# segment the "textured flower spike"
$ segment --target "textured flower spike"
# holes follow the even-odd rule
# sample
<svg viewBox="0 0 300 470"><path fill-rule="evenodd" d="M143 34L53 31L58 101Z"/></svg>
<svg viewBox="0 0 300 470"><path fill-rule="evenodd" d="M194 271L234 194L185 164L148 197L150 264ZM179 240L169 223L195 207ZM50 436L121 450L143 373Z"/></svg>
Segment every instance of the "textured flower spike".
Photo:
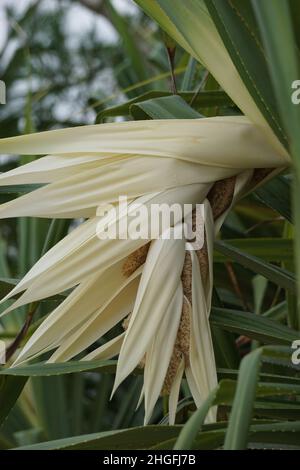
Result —
<svg viewBox="0 0 300 470"><path fill-rule="evenodd" d="M32 216L45 217L84 217L88 219L69 234L40 259L5 299L21 294L7 311L56 294L70 288L75 288L56 309L48 315L20 352L15 362L15 366L52 350L49 362L67 361L91 347L117 324L124 323L124 332L85 356L84 361L95 358L106 359L119 355L115 388L142 362L144 367L144 394L147 423L160 393L169 393L170 422L174 422L181 380L184 373L197 407L216 384L216 372L209 323L212 283L212 254L214 237L232 203L239 198L242 192L250 188L253 169L285 167L289 162L289 157L269 143L261 131L242 116L194 120L143 121L82 127L0 140L0 153L49 155L29 164L1 175L1 184L42 183L46 186L0 206L0 217ZM129 196L129 213L138 201L150 209L152 204L204 204L205 244L198 252L186 251L186 240L100 239L97 229L100 218L96 213L99 205L113 203L116 208L119 194ZM113 223L123 220L126 215L117 211ZM149 222L149 211L143 216L142 225ZM176 220L172 232L180 226L181 220ZM214 420L214 409L207 419Z"/></svg>

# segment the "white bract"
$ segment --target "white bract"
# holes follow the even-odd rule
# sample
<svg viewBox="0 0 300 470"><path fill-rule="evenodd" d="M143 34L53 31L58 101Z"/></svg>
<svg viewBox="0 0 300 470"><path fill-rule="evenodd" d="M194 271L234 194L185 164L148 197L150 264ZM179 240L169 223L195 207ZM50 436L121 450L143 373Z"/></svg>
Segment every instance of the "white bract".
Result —
<svg viewBox="0 0 300 470"><path fill-rule="evenodd" d="M70 360L92 345L131 313L128 327L124 333L93 351L84 359L109 358L119 354L115 388L144 360L144 393L147 422L163 387L179 329L184 299L181 277L186 252L184 240L162 238L152 241L146 260L129 275L124 272L124 262L149 240L101 240L97 235L97 208L100 204L117 203L119 194L127 194L129 199L149 206L153 203L180 204L204 203L204 218L209 261L209 281L202 279L196 254L192 253L192 302L188 302L190 319L190 346L188 359L182 356L170 390L170 420L174 421L181 377L185 373L197 406L216 384L215 364L208 319L212 285L212 246L214 235L225 216L214 222L206 196L215 181L237 175L234 201L247 185L251 177L253 168L273 168L288 165L288 157L270 144L261 131L242 116L193 120L145 121L107 124L55 131L0 140L0 153L48 155L0 176L0 182L4 185L31 183L47 183L43 187L0 206L0 217L34 216L43 217L83 217L88 219L69 234L41 258L5 299L17 294L22 294L8 310L51 296L70 288L75 288L68 296L44 321L31 337L20 353L15 365L35 357L47 351L53 351L49 362Z"/></svg>
<svg viewBox="0 0 300 470"><path fill-rule="evenodd" d="M145 422L149 421L154 407L169 376L169 420L174 423L181 379L185 375L195 402L198 407L216 385L217 377L209 323L212 287L212 259L213 241L229 209L214 219L207 195L216 181L236 176L232 205L251 187L251 179L255 168L281 168L290 164L290 160L253 101L233 64L202 2L191 0L164 0L162 9L160 1L137 0L145 10L163 24L164 29L188 51L204 64L247 117L221 117L187 120L176 119L114 123L60 130L0 140L0 154L48 155L0 176L0 185L43 183L43 187L0 206L0 218L26 216L58 218L86 218L85 222L70 233L39 260L4 300L21 294L5 313L17 307L52 296L68 289L74 288L63 302L44 320L19 353L14 366L51 351L49 362L67 361L91 347L110 330L126 318L124 332L86 354L83 360L106 359L119 355L114 390L142 361L144 369L144 384L141 396L145 401ZM102 239L97 234L99 219L96 208L110 204L117 205L119 195L126 195L130 203L143 204L151 209L151 204L202 204L208 264L207 278L203 278L196 252L190 250L190 298L184 288L182 274L186 263L186 241L177 238L148 240L138 239ZM212 408L207 420L214 421L216 414ZM177 230L181 221L177 222L170 230Z"/></svg>

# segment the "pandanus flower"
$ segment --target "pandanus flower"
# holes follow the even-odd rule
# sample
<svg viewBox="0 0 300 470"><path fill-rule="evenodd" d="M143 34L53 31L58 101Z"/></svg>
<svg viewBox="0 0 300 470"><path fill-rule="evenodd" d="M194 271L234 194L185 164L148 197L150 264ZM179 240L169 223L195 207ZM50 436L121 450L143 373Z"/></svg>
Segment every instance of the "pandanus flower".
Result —
<svg viewBox="0 0 300 470"><path fill-rule="evenodd" d="M63 302L47 316L19 353L14 365L30 360L46 352L51 353L49 362L66 361L90 349L82 360L118 358L114 389L138 366L144 367L144 383L142 394L145 400L145 423L149 419L160 394L169 394L170 422L174 422L181 380L185 375L197 407L216 385L217 377L209 321L212 287L212 258L213 240L232 204L259 182L259 170L285 167L289 162L289 156L266 138L263 132L244 117L222 117L209 119L142 121L105 124L53 131L0 140L0 154L48 155L1 175L0 184L5 185L40 183L44 186L0 206L0 218L26 216L57 218L85 218L84 222L71 232L39 260L4 300L20 295L7 311L54 295L72 288ZM110 203L117 206L119 195L127 195L130 204L140 202L149 207L154 203L203 204L202 212L205 228L205 240L202 249L186 251L186 239L160 237L154 240L136 239L101 239L96 229L100 218L96 207ZM97 342L119 323L123 324L123 332L100 346ZM213 409L208 418L213 421L216 415ZM181 220L168 230L176 231Z"/></svg>
<svg viewBox="0 0 300 470"><path fill-rule="evenodd" d="M141 396L145 401L145 422L147 422L160 395L169 395L169 420L174 423L181 381L184 374L197 407L218 383L209 323L212 289L213 242L231 206L244 194L273 173L290 164L290 159L254 102L227 52L202 0L136 0L178 43L205 66L246 116L177 120L141 121L106 124L54 131L0 140L0 154L48 155L0 176L0 185L44 184L38 189L0 206L0 217L32 216L54 218L85 218L84 222L71 232L39 260L4 300L18 295L17 299L6 311L67 291L66 299L47 316L29 339L14 362L14 367L48 352L50 362L66 361L81 354L82 360L118 358L114 390L136 367L143 367L144 383ZM129 202L129 212L136 202L150 208L152 204L202 204L202 216L204 223L204 245L196 251L190 250L188 241L174 237L149 239L118 238L105 240L99 237L98 222L102 220L96 208L111 204L118 208L118 195L127 195ZM99 340L118 324L123 324L123 332L99 345ZM177 219L169 230L172 235L179 229L183 221ZM115 211L115 224L125 217L122 211ZM211 422L215 419L216 411L212 409L207 417ZM145 214L141 224L147 223L149 216Z"/></svg>

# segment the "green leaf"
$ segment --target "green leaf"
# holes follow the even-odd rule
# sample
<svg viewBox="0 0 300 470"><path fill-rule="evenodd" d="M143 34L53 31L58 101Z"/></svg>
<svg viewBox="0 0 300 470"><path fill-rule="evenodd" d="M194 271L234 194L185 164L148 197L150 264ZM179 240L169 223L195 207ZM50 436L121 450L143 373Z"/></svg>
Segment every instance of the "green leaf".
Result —
<svg viewBox="0 0 300 470"><path fill-rule="evenodd" d="M277 212L290 222L292 222L291 196L290 183L287 177L279 176L274 178L258 188L253 194L262 202Z"/></svg>
<svg viewBox="0 0 300 470"><path fill-rule="evenodd" d="M299 78L299 67L298 58L296 54L296 43L293 28L291 13L288 1L273 0L272 4L267 0L251 0L259 26L263 42L267 53L268 67L281 114L281 118L285 126L288 136L292 139L292 143L300 142L299 137L299 124L300 112L299 107L294 105L291 99L293 81ZM299 164L300 162L299 155L294 156Z"/></svg>
<svg viewBox="0 0 300 470"><path fill-rule="evenodd" d="M114 429L130 427L131 423L132 423L141 392L143 385L143 381L141 376L135 378L130 384L127 389L127 393L122 396L122 400L119 406L118 414L112 424L112 429Z"/></svg>
<svg viewBox="0 0 300 470"><path fill-rule="evenodd" d="M10 278L0 278L0 296L1 298L8 294L20 281L20 279ZM45 300L43 299L42 298L41 302L46 302L50 299L54 300L61 301L67 296L67 291L65 291L65 292L57 294ZM12 299L17 298L21 295L20 294L12 295Z"/></svg>
<svg viewBox="0 0 300 470"><path fill-rule="evenodd" d="M49 363L41 362L30 365L21 366L9 368L4 368L0 369L0 376L39 377L46 377L59 375L98 370L104 373L108 373L115 372L116 361L106 361L97 360L93 361L71 361L64 363Z"/></svg>
<svg viewBox="0 0 300 470"><path fill-rule="evenodd" d="M287 316L287 311L288 307L286 301L283 301L273 307L272 307L263 313L262 315L267 318L275 320L281 322L285 320Z"/></svg>
<svg viewBox="0 0 300 470"><path fill-rule="evenodd" d="M0 278L0 298L2 298L8 294L16 285L19 281L18 279L12 279L4 278Z"/></svg>
<svg viewBox="0 0 300 470"><path fill-rule="evenodd" d="M148 449L156 444L174 438L176 438L181 428L180 426L144 426L121 430L82 435L59 440L50 441L28 446L20 447L14 450L101 450Z"/></svg>
<svg viewBox="0 0 300 470"><path fill-rule="evenodd" d="M180 92L175 96L180 96L186 103L190 103L193 98L193 108L197 110L206 109L204 108L211 107L226 108L234 105L231 99L222 91L202 91L196 94L193 92ZM125 116L129 116L131 107L134 104L162 97L174 96L172 93L163 91L150 91L126 102L120 105L105 109L98 114L96 122L98 123L102 122L104 118L108 117Z"/></svg>
<svg viewBox="0 0 300 470"><path fill-rule="evenodd" d="M294 33L296 38L298 50L299 53L300 47L300 17L299 4L298 0L288 0L289 2L291 14L292 19L294 28Z"/></svg>
<svg viewBox="0 0 300 470"><path fill-rule="evenodd" d="M5 376L0 378L0 426L8 415L10 411L15 404L21 393L27 381L27 377L11 377Z"/></svg>
<svg viewBox="0 0 300 470"><path fill-rule="evenodd" d="M238 367L239 361L239 354L235 343L235 339L234 335L230 332L224 330L217 327L212 324L211 330L213 343L214 351L216 362L220 367L227 367L230 369L234 369Z"/></svg>
<svg viewBox="0 0 300 470"><path fill-rule="evenodd" d="M254 442L274 443L283 444L295 445L299 444L300 432L300 422L281 422L277 423L263 424L250 427L249 437L249 441Z"/></svg>
<svg viewBox="0 0 300 470"><path fill-rule="evenodd" d="M135 119L145 119L150 117L152 119L174 119L178 118L183 119L194 119L199 118L202 116L192 108L179 96L173 94L173 96L158 98L141 102L135 104L130 107L130 111L132 115Z"/></svg>
<svg viewBox="0 0 300 470"><path fill-rule="evenodd" d="M260 274L265 277L272 282L293 292L297 291L296 290L296 281L294 275L288 271L266 262L259 258L241 251L225 242L217 241L215 244L216 249L222 253L223 255L227 256L240 264L256 273Z"/></svg>
<svg viewBox="0 0 300 470"><path fill-rule="evenodd" d="M55 245L65 236L66 236L70 225L70 219L53 219L50 224L49 229L47 233L47 236L43 244L42 253L41 251L41 256L43 255Z"/></svg>
<svg viewBox="0 0 300 470"><path fill-rule="evenodd" d="M229 450L237 450L247 448L248 437L254 402L256 394L256 389L261 363L262 349L257 349L245 357L241 363L237 386L227 432L224 445L224 449Z"/></svg>
<svg viewBox="0 0 300 470"><path fill-rule="evenodd" d="M231 405L234 400L235 394L237 391L237 382L229 379L221 381L216 389L212 391L203 403L193 414L184 426L179 435L174 447L177 450L188 450L193 448L193 443L197 436L204 428L204 421L211 406L222 405ZM296 396L300 394L300 385L262 382L258 383L254 396L255 395L261 398L281 396ZM188 400L185 406L189 406L193 404L193 400ZM273 404L263 403L261 405L267 407ZM255 410L257 411L257 406L255 406Z"/></svg>
<svg viewBox="0 0 300 470"><path fill-rule="evenodd" d="M285 375L285 381L289 382L291 378L296 383L300 378L300 364L293 364L292 359L292 355L294 351L291 347L291 342L289 347L285 346L278 346L274 347L272 346L264 347L262 359L264 366L264 370L273 374L280 374ZM299 339L299 331L297 339Z"/></svg>
<svg viewBox="0 0 300 470"><path fill-rule="evenodd" d="M53 439L67 437L70 433L70 420L65 418L68 416L67 397L67 393L65 377L55 375L57 376L45 377L32 377L31 383L34 394L34 401L37 412L39 423L44 432L46 439Z"/></svg>
<svg viewBox="0 0 300 470"><path fill-rule="evenodd" d="M21 185L9 185L8 186L2 185L0 187L0 194L23 194L31 192L44 186L43 184L25 184Z"/></svg>
<svg viewBox="0 0 300 470"><path fill-rule="evenodd" d="M269 262L292 262L294 257L293 252L293 243L291 239L279 238L245 238L243 239L226 239L225 242L238 249L251 255L262 259ZM215 249L214 258L214 262L223 263L229 258Z"/></svg>
<svg viewBox="0 0 300 470"><path fill-rule="evenodd" d="M181 91L188 91L192 89L195 75L197 67L197 63L196 59L191 56L190 56L187 68L183 77L181 87Z"/></svg>
<svg viewBox="0 0 300 470"><path fill-rule="evenodd" d="M294 164L293 198L294 208L294 214L296 230L295 243L295 255L297 271L298 315L298 323L300 326L300 309L299 305L300 287L300 216L298 208L300 196L300 137L299 133L300 111L300 106L294 103L292 99L294 81L299 79L300 73L299 53L293 27L293 22L290 7L290 2L287 1L275 0L271 3L265 0L252 0L252 4L258 21L263 41L267 54L269 69L279 108L282 122L288 136L289 145L288 145Z"/></svg>
<svg viewBox="0 0 300 470"><path fill-rule="evenodd" d="M262 356L263 370L260 375L261 375L261 379L267 382L282 383L284 384L287 383L298 385L300 384L300 377L291 376L287 375L281 375L273 373L269 373L265 372L265 367L264 367L266 360L264 356ZM217 368L217 371L219 380L224 379L228 379L235 380L238 375L238 370L233 370L221 368ZM266 348L271 346L264 346L264 355Z"/></svg>
<svg viewBox="0 0 300 470"><path fill-rule="evenodd" d="M221 328L255 339L263 343L270 344L275 344L290 345L294 340L299 338L299 334L297 331L280 324L279 323L254 314L255 313L242 312L235 310L216 308L213 307L210 317L210 323Z"/></svg>
<svg viewBox="0 0 300 470"><path fill-rule="evenodd" d="M257 397L270 397L286 395L299 395L300 393L300 385L291 384L273 383L268 383L260 382L257 386Z"/></svg>
<svg viewBox="0 0 300 470"><path fill-rule="evenodd" d="M283 141L287 140L280 124L275 96L272 87L267 63L260 37L256 20L250 1L233 0L229 1L219 0L205 0L206 6L231 57L244 83L261 112L279 138Z"/></svg>
<svg viewBox="0 0 300 470"><path fill-rule="evenodd" d="M218 391L222 385L220 383L220 386L213 390L198 409L191 417L186 424L182 430L174 446L174 450L188 450L192 448L193 442L201 428L204 423L206 417L209 410L215 401L216 397Z"/></svg>
<svg viewBox="0 0 300 470"><path fill-rule="evenodd" d="M290 446L299 444L300 434L300 423L298 422L290 423L292 422L271 422L273 423L259 424L251 424L249 432L249 447L253 447L253 443L262 443L264 449L267 444L279 444L280 446L286 444ZM226 429L223 422L223 428L212 429L208 426L205 427L205 432L199 433L195 442L194 449L203 450L218 449L223 445Z"/></svg>

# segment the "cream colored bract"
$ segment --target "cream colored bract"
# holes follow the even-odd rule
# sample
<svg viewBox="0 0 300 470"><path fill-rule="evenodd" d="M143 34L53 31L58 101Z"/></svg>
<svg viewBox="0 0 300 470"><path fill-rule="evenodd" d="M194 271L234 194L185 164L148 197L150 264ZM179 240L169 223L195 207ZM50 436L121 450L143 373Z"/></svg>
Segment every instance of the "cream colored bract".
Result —
<svg viewBox="0 0 300 470"><path fill-rule="evenodd" d="M88 353L83 360L98 358L105 359L119 355L115 388L142 362L144 367L145 422L149 420L157 399L169 379L170 422L174 422L180 382L184 371L197 407L215 386L217 379L209 323L212 283L212 249L214 236L224 219L226 212L213 221L210 205L206 197L213 184L220 179L236 176L233 204L248 186L254 168L276 168L286 166L290 158L276 146L271 145L263 133L244 117L226 117L195 120L142 121L81 127L0 140L0 153L49 155L0 176L1 185L42 183L47 185L0 207L0 217L32 216L45 217L83 217L87 219L42 257L5 299L21 294L7 312L19 306L51 296L70 288L74 288L64 301L45 319L20 352L14 367L47 351L52 351L50 362L69 360L92 346L110 330L127 317L125 331L112 340ZM96 234L97 221L96 210L100 204L117 202L119 194L126 194L130 200L151 203L204 203L204 217L208 258L208 279L202 278L196 253L192 253L190 274L191 296L189 300L181 282L186 255L184 240L154 240L148 248L148 240L100 240ZM188 335L188 343L178 345L178 338ZM131 272L123 268L129 260L133 263ZM215 411L211 411L209 419L215 419Z"/></svg>

